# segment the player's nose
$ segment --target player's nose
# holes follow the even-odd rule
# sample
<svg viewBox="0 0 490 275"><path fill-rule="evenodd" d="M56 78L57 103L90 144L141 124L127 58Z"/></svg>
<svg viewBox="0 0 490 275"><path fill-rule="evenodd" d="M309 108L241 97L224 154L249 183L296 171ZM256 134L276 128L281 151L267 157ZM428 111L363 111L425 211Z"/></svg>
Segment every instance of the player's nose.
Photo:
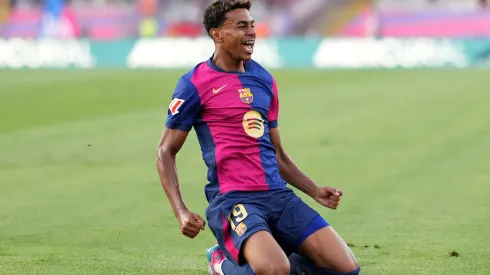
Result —
<svg viewBox="0 0 490 275"><path fill-rule="evenodd" d="M256 32L254 27L250 26L248 27L250 28L248 28L246 33L245 34L246 36L250 36L254 38L255 38Z"/></svg>

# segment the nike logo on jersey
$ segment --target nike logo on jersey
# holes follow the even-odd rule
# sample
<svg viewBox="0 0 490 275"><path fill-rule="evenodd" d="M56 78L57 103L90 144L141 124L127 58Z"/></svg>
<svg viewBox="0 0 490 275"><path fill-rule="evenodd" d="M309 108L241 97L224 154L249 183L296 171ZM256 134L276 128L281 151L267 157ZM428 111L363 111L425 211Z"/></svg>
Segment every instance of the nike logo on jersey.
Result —
<svg viewBox="0 0 490 275"><path fill-rule="evenodd" d="M217 89L214 89L213 87L213 93L216 94L220 92L221 90L227 86L227 84L225 84L225 85Z"/></svg>

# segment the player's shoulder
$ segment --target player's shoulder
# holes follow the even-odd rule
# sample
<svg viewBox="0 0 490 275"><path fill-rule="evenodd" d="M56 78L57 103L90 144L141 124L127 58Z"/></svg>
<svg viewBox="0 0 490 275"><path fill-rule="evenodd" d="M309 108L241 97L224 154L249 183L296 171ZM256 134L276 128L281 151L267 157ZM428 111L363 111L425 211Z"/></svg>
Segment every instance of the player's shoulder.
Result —
<svg viewBox="0 0 490 275"><path fill-rule="evenodd" d="M274 81L275 79L271 72L270 72L263 66L258 62L256 60L250 59L252 60L249 60L247 65L250 71L251 71L255 74L253 75L259 75L262 79L268 81L266 82Z"/></svg>
<svg viewBox="0 0 490 275"><path fill-rule="evenodd" d="M249 67L251 71L252 71L263 74L268 76L272 76L272 74L263 66L260 63L253 59L249 59L251 60L247 61Z"/></svg>
<svg viewBox="0 0 490 275"><path fill-rule="evenodd" d="M248 61L247 60L248 64L247 65L250 72L256 77L257 77L264 83L269 87L273 87L275 84L276 80L272 73L270 72L263 66L258 62L252 59Z"/></svg>
<svg viewBox="0 0 490 275"><path fill-rule="evenodd" d="M185 73L180 76L179 79L179 80L183 80L187 82L191 82L194 75L199 72L199 67L203 65L203 62L199 63Z"/></svg>
<svg viewBox="0 0 490 275"><path fill-rule="evenodd" d="M174 93L175 94L184 94L188 95L197 94L197 88L193 80L194 74L196 73L196 69L202 64L200 63L199 63L188 71L178 77L176 87Z"/></svg>
<svg viewBox="0 0 490 275"><path fill-rule="evenodd" d="M185 73L179 76L178 81L178 85L183 88L191 89L195 89L196 87L195 81L194 81L196 74L199 74L199 68L203 66L205 62L201 62L197 64L192 68Z"/></svg>

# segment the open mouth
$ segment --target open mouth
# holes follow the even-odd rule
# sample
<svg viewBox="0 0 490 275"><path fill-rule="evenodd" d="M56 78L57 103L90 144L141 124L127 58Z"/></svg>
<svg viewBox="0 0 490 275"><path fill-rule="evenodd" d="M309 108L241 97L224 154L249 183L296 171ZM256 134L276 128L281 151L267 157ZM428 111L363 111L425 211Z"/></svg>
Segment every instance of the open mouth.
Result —
<svg viewBox="0 0 490 275"><path fill-rule="evenodd" d="M253 51L253 49L255 42L254 40L247 40L243 42L242 43L242 44L247 52L252 53Z"/></svg>

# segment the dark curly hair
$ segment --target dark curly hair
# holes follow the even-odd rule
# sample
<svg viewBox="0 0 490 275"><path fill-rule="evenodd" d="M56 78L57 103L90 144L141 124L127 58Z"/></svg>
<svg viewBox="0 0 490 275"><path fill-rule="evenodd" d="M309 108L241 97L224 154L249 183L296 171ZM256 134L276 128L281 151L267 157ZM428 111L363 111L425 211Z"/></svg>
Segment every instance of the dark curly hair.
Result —
<svg viewBox="0 0 490 275"><path fill-rule="evenodd" d="M204 13L204 17L203 24L209 36L211 28L218 28L223 24L226 19L226 14L230 11L237 9L245 9L250 10L252 5L251 0L216 0L207 7Z"/></svg>

